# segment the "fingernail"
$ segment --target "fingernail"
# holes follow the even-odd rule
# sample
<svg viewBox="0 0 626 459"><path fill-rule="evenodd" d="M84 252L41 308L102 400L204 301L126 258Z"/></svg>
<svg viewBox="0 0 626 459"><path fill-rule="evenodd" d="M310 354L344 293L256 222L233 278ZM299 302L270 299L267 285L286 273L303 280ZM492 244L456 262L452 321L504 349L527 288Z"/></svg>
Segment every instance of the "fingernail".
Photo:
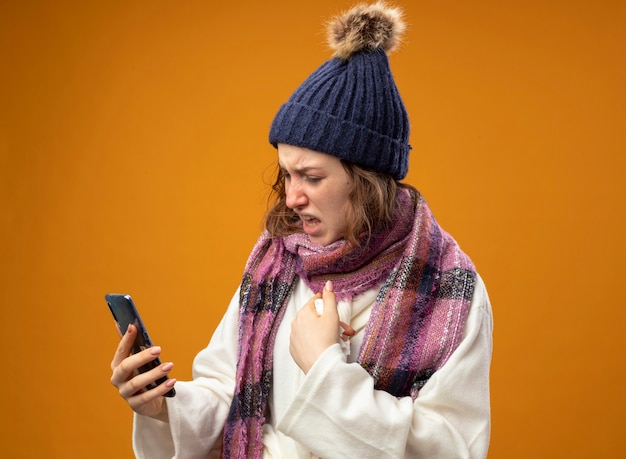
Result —
<svg viewBox="0 0 626 459"><path fill-rule="evenodd" d="M333 285L331 280L328 280L325 285L325 289L330 292L333 292Z"/></svg>
<svg viewBox="0 0 626 459"><path fill-rule="evenodd" d="M170 378L172 379L168 379L165 383L166 387L173 387L175 385L176 381L176 379Z"/></svg>
<svg viewBox="0 0 626 459"><path fill-rule="evenodd" d="M161 366L161 370L164 372L169 372L173 367L174 366L172 362L167 362Z"/></svg>
<svg viewBox="0 0 626 459"><path fill-rule="evenodd" d="M159 346L153 346L150 350L150 354L155 355L159 355L161 352L161 347Z"/></svg>
<svg viewBox="0 0 626 459"><path fill-rule="evenodd" d="M340 322L340 324L343 330L343 334L348 337L350 337L355 336L356 332L351 326L344 323Z"/></svg>

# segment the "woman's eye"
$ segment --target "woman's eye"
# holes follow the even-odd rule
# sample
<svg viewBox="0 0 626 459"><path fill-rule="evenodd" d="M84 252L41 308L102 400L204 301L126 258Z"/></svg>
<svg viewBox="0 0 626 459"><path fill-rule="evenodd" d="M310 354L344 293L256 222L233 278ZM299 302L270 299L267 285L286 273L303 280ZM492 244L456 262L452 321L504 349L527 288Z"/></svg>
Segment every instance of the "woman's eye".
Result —
<svg viewBox="0 0 626 459"><path fill-rule="evenodd" d="M308 182L313 183L317 183L322 179L319 177L313 177L307 176L306 179Z"/></svg>

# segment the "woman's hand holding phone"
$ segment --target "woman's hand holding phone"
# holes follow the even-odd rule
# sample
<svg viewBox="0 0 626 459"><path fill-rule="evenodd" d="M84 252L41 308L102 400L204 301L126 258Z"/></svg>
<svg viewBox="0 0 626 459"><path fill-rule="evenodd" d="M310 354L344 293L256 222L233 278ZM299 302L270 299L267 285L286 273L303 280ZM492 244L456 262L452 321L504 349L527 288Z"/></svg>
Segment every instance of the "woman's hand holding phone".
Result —
<svg viewBox="0 0 626 459"><path fill-rule="evenodd" d="M129 325L120 342L111 363L112 376L111 383L118 388L119 393L127 402L136 413L147 416L167 422L168 418L166 404L163 396L173 389L176 379L167 379L156 387L148 390L143 389L148 385L169 374L174 365L170 362L164 363L144 373L139 373L139 368L159 358L161 351L160 347L154 346L133 354L130 353L137 334L137 329L135 325Z"/></svg>

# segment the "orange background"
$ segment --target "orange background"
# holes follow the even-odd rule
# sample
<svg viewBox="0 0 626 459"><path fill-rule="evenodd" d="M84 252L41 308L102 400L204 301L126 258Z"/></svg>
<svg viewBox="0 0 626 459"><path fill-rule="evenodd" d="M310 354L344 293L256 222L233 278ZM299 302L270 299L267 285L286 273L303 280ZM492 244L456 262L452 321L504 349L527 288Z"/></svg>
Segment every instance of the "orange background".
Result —
<svg viewBox="0 0 626 459"><path fill-rule="evenodd" d="M5 458L130 457L131 412L109 384L109 364L118 339L102 295L111 291L132 293L154 339L164 348L164 358L176 362L175 377L188 380L193 355L206 344L238 283L246 256L259 233L275 151L266 141L269 125L278 107L313 69L328 57L321 22L353 2L328 0L302 3L290 0L213 2L160 0L88 2L50 1L6 2L0 3L0 280L2 376L1 441ZM405 6L410 27L402 50L391 56L394 73L411 117L413 150L408 180L423 192L441 223L473 258L489 288L495 319L492 389L493 423L490 458L625 458L626 366L624 287L626 71L626 3L618 0L579 1L407 0Z"/></svg>

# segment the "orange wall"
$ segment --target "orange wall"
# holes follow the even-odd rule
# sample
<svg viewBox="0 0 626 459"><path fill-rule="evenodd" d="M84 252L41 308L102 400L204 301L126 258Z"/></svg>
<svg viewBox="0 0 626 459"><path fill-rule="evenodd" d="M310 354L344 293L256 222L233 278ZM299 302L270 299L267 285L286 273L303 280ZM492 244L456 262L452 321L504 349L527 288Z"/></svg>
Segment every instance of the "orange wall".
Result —
<svg viewBox="0 0 626 459"><path fill-rule="evenodd" d="M6 458L130 457L131 413L109 383L109 363L118 340L102 295L110 291L132 293L166 359L176 361L175 377L188 379L193 355L206 344L238 282L245 259L259 231L265 203L268 172L276 153L266 142L268 126L279 105L304 78L327 57L320 21L352 2L331 0L304 3L284 0L223 2L170 2L162 1L2 2L0 7L0 280L2 378L1 441ZM411 115L413 152L408 180L422 190L441 222L473 257L489 287L496 324L492 379L493 431L490 458L625 457L626 354L623 330L626 315L621 292L625 274L624 211L626 72L625 3L617 0L579 1L405 0L410 28L402 51L392 56L393 69Z"/></svg>

